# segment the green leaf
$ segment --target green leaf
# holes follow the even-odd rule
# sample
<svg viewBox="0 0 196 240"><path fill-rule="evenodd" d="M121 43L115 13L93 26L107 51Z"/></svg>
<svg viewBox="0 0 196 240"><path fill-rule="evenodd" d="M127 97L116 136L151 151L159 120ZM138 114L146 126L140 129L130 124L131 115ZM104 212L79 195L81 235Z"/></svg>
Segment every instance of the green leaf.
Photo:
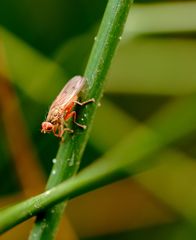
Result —
<svg viewBox="0 0 196 240"><path fill-rule="evenodd" d="M8 70L11 76L11 81L19 87L29 96L33 99L37 101L48 103L52 96L56 95L56 93L65 83L67 79L66 74L58 65L58 64L44 56L40 53L29 46L23 41L19 39L5 29L1 27L0 32L5 50L7 65Z"/></svg>
<svg viewBox="0 0 196 240"><path fill-rule="evenodd" d="M111 93L128 93L145 94L168 95L182 95L192 93L194 93L196 88L196 80L195 82L196 69L194 63L196 60L196 55L194 54L196 50L196 45L195 41L191 39L169 38L161 38L150 37L146 38L140 38L132 39L120 45L120 51L118 51L109 74L109 79L106 90Z"/></svg>
<svg viewBox="0 0 196 240"><path fill-rule="evenodd" d="M196 7L196 3L193 1L185 1L181 2L177 1L175 2L169 1L171 2L160 2L144 4L134 4L133 11L129 14L125 28L124 33L125 41L131 38L142 35L169 34L180 33L184 34L185 33L192 33L196 31L196 27L195 23L196 19L195 11Z"/></svg>

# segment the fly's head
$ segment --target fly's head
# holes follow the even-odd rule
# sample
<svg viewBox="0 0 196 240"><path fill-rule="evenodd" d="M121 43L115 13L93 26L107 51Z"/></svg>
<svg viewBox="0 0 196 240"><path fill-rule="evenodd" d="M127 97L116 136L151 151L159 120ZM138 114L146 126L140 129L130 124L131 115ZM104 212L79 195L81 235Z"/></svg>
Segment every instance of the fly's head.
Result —
<svg viewBox="0 0 196 240"><path fill-rule="evenodd" d="M55 126L55 125L50 122L44 121L46 122L42 122L42 127L41 132L44 133L48 133L53 131Z"/></svg>

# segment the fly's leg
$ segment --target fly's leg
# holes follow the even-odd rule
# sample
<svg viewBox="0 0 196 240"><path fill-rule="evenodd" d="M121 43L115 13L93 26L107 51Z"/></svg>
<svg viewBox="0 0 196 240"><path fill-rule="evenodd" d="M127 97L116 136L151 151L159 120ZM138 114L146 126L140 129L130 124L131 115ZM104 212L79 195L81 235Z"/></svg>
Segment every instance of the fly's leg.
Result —
<svg viewBox="0 0 196 240"><path fill-rule="evenodd" d="M92 102L95 102L95 99L93 98L91 99L90 99L86 101L82 102L75 101L73 102L81 106L85 105Z"/></svg>
<svg viewBox="0 0 196 240"><path fill-rule="evenodd" d="M53 132L54 136L59 137L57 138L61 138L63 134L62 132L62 135L59 131L59 133Z"/></svg>
<svg viewBox="0 0 196 240"><path fill-rule="evenodd" d="M64 121L64 117L62 120L62 125L63 133L66 131L70 133L71 133L75 132L71 129L67 127L67 123Z"/></svg>
<svg viewBox="0 0 196 240"><path fill-rule="evenodd" d="M59 134L59 127L61 126L56 126L53 128L53 132L54 136L59 137L60 137ZM57 131L58 129L58 133L56 133Z"/></svg>
<svg viewBox="0 0 196 240"><path fill-rule="evenodd" d="M72 117L73 117L73 122L78 126L84 129L86 129L86 125L81 124L77 122L76 121L76 115L77 115L75 111L70 112L73 106L71 104L71 106L68 111L64 118L65 120L66 121ZM85 105L91 102L95 102L95 99L93 98L91 99L90 99L84 102L73 101L73 103L77 104L81 106Z"/></svg>
<svg viewBox="0 0 196 240"><path fill-rule="evenodd" d="M54 136L61 138L63 142L63 137L62 137L65 131L67 131L71 133L73 133L73 130L69 128L64 128L64 125L63 124L59 125L57 128L56 127L53 131ZM58 133L55 132L58 130Z"/></svg>
<svg viewBox="0 0 196 240"><path fill-rule="evenodd" d="M78 126L84 129L86 129L86 125L82 125L82 124L76 122L76 113L77 112L74 111L70 112L70 113L66 115L65 119L66 121L72 117L73 117L73 122Z"/></svg>
<svg viewBox="0 0 196 240"><path fill-rule="evenodd" d="M64 130L59 126L59 127L53 130L54 137L55 136L59 138L62 138L63 132L64 134ZM58 134L57 132L58 129Z"/></svg>
<svg viewBox="0 0 196 240"><path fill-rule="evenodd" d="M66 131L70 133L73 133L73 130L69 128L61 128L63 129L59 132L59 136L61 139L62 144L64 142L64 138L63 135L65 131L66 133Z"/></svg>
<svg viewBox="0 0 196 240"><path fill-rule="evenodd" d="M70 133L71 133L75 132L71 129L69 128L64 128L63 131L63 133L66 131Z"/></svg>

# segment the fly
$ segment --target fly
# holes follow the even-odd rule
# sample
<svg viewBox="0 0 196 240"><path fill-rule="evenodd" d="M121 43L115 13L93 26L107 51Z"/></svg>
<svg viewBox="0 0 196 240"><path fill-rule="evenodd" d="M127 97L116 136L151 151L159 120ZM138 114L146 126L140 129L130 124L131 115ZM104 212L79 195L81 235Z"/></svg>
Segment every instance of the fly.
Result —
<svg viewBox="0 0 196 240"><path fill-rule="evenodd" d="M46 133L53 132L54 135L61 138L65 131L72 132L74 131L66 126L67 121L71 118L73 118L73 122L78 126L84 129L86 128L86 125L83 125L77 122L76 121L77 113L73 109L76 104L82 106L91 102L95 102L94 98L88 100L84 102L80 102L76 100L78 100L78 95L84 86L85 82L85 78L80 76L75 76L66 83L66 84L54 101L51 106L48 113L46 120L42 123L42 127L41 132Z"/></svg>

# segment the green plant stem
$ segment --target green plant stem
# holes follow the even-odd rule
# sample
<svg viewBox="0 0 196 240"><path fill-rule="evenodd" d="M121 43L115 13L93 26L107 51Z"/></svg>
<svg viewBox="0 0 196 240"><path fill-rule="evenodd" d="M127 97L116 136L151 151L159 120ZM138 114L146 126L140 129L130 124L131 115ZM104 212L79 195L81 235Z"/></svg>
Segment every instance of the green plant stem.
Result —
<svg viewBox="0 0 196 240"><path fill-rule="evenodd" d="M138 172L151 162L149 159L153 159L153 155L165 147L196 129L195 118L196 120L196 111L194 111L196 102L196 95L175 101L162 110L147 122L150 127L151 125L151 129L144 126L140 126L134 129L123 141L110 151L101 159L79 173L78 175L39 195L15 205L0 212L0 232L3 232L21 222L54 205L55 204L67 199L67 197L72 198L116 180L125 176L124 174L132 175Z"/></svg>
<svg viewBox="0 0 196 240"><path fill-rule="evenodd" d="M87 142L90 126L98 103L100 99L103 88L104 80L115 51L117 44L119 41L129 10L132 0L109 0L104 15L98 34L95 38L95 42L83 77L87 78L87 86L85 94L84 92L85 99L95 98L96 102L95 104L89 104L82 108L78 113L78 119L84 124L88 126L88 129L84 131L74 127L74 135L66 134L64 142L60 146L56 158L56 162L53 167L47 185L47 190L61 183L62 181L71 177L76 173L79 167L81 157ZM65 203L61 203L44 212L37 216L36 222L34 226L29 239L33 240L36 239L45 239L49 240L54 238L58 225L64 210Z"/></svg>

